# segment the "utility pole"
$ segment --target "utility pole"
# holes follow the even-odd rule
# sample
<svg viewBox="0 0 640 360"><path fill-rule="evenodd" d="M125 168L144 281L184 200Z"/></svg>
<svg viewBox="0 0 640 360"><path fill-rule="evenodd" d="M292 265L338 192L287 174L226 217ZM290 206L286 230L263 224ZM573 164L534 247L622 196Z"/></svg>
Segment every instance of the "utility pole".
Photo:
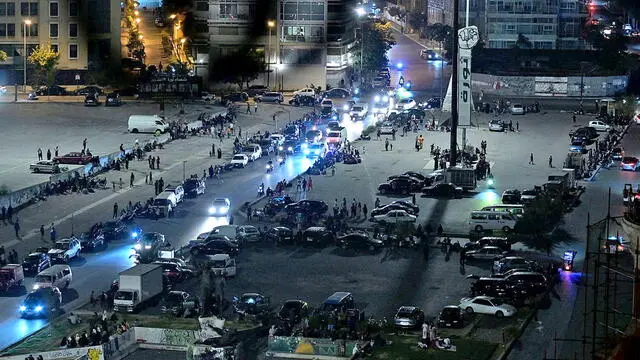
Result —
<svg viewBox="0 0 640 360"><path fill-rule="evenodd" d="M469 18L470 0L466 0L465 19L465 27L469 27ZM462 149L463 153L466 147L466 132L467 128L466 127L462 127L461 139L462 141ZM456 37L456 39L458 38L457 29L455 26L455 19L454 21L454 33ZM458 19L458 13L454 11L454 17ZM472 97L472 92L470 92L470 96ZM459 0L454 0L455 3Z"/></svg>
<svg viewBox="0 0 640 360"><path fill-rule="evenodd" d="M453 65L452 70L451 115L450 151L450 167L456 165L457 161L457 136L459 91L458 86L458 69L459 65L458 60L459 47L458 42L459 12L459 0L453 0L453 34L454 38L452 56Z"/></svg>

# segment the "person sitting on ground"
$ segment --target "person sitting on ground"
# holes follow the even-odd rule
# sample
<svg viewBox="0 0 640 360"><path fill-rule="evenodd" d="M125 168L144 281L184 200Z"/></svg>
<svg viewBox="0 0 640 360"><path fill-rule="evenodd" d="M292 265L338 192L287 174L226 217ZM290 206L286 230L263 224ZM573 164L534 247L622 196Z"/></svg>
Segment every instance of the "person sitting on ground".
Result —
<svg viewBox="0 0 640 360"><path fill-rule="evenodd" d="M69 317L67 318L70 324L75 325L79 324L81 323L81 319L78 316L71 312Z"/></svg>

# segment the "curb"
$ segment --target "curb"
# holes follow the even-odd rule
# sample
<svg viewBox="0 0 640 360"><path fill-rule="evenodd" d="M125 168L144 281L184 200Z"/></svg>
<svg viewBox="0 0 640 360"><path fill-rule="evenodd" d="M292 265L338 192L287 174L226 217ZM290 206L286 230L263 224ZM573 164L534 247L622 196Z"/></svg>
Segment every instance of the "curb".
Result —
<svg viewBox="0 0 640 360"><path fill-rule="evenodd" d="M592 176L584 180L590 182L595 181L595 178L600 171L605 165L603 161L596 169L595 169L592 175ZM634 121L632 119L623 130L620 135L619 141L615 144L614 145L614 146L620 144L622 141L628 130L630 128ZM613 150L611 150L606 153L606 157L604 158L608 158L612 151Z"/></svg>

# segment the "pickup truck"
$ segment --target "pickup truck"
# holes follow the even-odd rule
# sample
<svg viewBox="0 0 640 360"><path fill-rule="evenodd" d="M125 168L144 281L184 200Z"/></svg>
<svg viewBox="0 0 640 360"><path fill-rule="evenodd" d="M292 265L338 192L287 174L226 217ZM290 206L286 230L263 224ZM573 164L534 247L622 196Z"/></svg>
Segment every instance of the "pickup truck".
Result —
<svg viewBox="0 0 640 360"><path fill-rule="evenodd" d="M24 275L23 269L21 264L8 264L0 268L0 291L5 292L9 291L13 288L17 288L23 285Z"/></svg>
<svg viewBox="0 0 640 360"><path fill-rule="evenodd" d="M163 292L164 288L163 279L163 270L162 266L155 264L139 264L121 272L119 276L119 287L114 297L114 311L123 311L132 313L150 304L155 303Z"/></svg>

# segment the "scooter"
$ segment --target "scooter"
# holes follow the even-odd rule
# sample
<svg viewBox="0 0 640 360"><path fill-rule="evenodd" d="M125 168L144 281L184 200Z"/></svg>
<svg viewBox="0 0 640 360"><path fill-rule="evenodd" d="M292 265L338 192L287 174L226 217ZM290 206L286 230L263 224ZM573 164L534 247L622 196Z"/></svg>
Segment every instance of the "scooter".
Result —
<svg viewBox="0 0 640 360"><path fill-rule="evenodd" d="M277 159L277 161L280 166L284 165L286 158L282 156L279 156Z"/></svg>
<svg viewBox="0 0 640 360"><path fill-rule="evenodd" d="M266 166L266 171L267 173L271 173L273 170L273 165L272 161L269 161Z"/></svg>
<svg viewBox="0 0 640 360"><path fill-rule="evenodd" d="M264 196L265 192L264 185L259 185L258 188L258 197L263 196Z"/></svg>

